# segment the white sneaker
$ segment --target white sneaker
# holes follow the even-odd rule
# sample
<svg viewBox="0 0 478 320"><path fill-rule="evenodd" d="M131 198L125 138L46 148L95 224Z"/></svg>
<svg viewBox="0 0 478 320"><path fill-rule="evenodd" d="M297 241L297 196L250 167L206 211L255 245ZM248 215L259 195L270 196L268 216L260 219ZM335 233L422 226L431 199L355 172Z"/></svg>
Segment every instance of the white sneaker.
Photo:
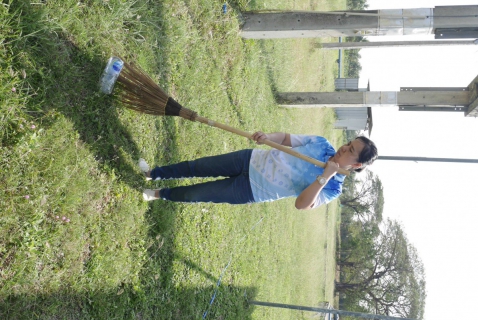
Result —
<svg viewBox="0 0 478 320"><path fill-rule="evenodd" d="M156 191L158 191L161 189L155 189L157 190L151 189L147 189L143 190L143 199L146 201L150 201L160 199L155 195Z"/></svg>
<svg viewBox="0 0 478 320"><path fill-rule="evenodd" d="M146 161L142 158L140 158L139 161L138 165L140 169L144 174L147 181L152 180L152 178L151 177L147 177L146 174L149 170L150 172L150 168Z"/></svg>

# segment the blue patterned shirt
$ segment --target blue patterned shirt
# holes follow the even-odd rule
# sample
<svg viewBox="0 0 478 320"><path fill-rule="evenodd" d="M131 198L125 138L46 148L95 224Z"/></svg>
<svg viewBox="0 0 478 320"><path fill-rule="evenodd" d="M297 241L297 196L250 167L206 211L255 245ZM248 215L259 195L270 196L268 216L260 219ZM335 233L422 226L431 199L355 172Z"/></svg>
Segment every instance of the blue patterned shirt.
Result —
<svg viewBox="0 0 478 320"><path fill-rule="evenodd" d="M288 197L296 197L316 179L316 177L322 174L324 169L298 158L278 150L274 150L254 149L250 160L249 171L250 181L253 195L256 202L272 201ZM305 155L326 163L336 152L330 143L324 138L319 136L299 135L290 134L291 143L293 150ZM345 176L337 173L324 187L319 194L312 208L314 208L324 203L327 203L338 197L342 191L342 186Z"/></svg>

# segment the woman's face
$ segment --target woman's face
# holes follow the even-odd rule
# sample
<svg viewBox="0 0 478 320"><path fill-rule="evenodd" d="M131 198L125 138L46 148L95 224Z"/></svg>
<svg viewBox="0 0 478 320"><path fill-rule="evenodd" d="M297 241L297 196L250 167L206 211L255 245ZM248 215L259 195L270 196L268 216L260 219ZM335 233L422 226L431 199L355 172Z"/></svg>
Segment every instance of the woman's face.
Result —
<svg viewBox="0 0 478 320"><path fill-rule="evenodd" d="M355 168L359 168L363 165L358 162L358 158L364 147L363 141L356 139L343 146L338 149L336 154L329 161L331 160L339 164L340 168L348 169L352 168L357 169Z"/></svg>

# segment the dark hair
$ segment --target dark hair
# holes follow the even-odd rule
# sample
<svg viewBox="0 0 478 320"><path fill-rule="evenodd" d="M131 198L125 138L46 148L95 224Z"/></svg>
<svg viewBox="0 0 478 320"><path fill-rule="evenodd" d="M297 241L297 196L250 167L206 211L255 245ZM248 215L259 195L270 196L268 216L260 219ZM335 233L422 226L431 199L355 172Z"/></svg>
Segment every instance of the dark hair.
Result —
<svg viewBox="0 0 478 320"><path fill-rule="evenodd" d="M364 147L362 151L359 155L358 160L359 163L362 163L362 167L358 168L353 171L357 172L360 172L367 166L372 164L378 157L378 153L376 145L369 139L363 136L358 136L360 137L355 138L359 140L364 144Z"/></svg>

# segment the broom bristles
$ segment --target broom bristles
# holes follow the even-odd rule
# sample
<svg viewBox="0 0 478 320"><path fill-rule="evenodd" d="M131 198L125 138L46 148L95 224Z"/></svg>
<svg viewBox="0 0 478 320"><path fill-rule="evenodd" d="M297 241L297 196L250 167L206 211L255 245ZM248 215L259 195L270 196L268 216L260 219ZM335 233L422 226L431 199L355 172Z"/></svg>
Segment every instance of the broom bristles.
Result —
<svg viewBox="0 0 478 320"><path fill-rule="evenodd" d="M188 120L195 121L197 113L182 106L172 98L142 70L134 65L124 62L123 68L117 79L121 92L119 95L119 99L126 107L139 112L153 115L166 116L179 116Z"/></svg>

